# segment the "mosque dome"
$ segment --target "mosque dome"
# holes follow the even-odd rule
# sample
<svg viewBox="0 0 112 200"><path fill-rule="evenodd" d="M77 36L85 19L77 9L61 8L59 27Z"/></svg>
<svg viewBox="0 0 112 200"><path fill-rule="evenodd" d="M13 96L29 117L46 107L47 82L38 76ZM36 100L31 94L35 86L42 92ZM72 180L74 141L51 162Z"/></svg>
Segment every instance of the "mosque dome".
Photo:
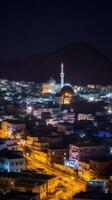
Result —
<svg viewBox="0 0 112 200"><path fill-rule="evenodd" d="M47 84L51 84L49 85L54 84L55 86L56 82L51 76L50 78L47 82Z"/></svg>
<svg viewBox="0 0 112 200"><path fill-rule="evenodd" d="M65 85L61 90L60 92L62 94L60 95L69 94L73 96L74 95L74 91L71 85Z"/></svg>

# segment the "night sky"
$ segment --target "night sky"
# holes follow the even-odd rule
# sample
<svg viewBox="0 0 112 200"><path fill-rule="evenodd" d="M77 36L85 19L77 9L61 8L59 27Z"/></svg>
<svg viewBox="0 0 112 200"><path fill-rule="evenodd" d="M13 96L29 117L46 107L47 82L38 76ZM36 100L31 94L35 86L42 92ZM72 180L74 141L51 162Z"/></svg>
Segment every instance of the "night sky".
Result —
<svg viewBox="0 0 112 200"><path fill-rule="evenodd" d="M44 53L53 51L67 44L72 43L83 41L87 41L91 44L100 49L101 52L112 59L112 11L111 0L75 0L13 0L2 0L0 3L0 60L9 60L15 58L24 58L29 56L35 53Z"/></svg>

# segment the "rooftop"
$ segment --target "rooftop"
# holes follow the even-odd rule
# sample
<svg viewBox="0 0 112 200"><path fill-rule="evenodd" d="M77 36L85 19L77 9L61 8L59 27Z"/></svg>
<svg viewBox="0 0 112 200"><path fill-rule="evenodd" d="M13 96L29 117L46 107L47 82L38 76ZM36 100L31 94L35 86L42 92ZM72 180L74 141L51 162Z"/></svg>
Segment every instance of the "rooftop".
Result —
<svg viewBox="0 0 112 200"><path fill-rule="evenodd" d="M23 121L19 120L13 120L11 119L6 121L9 123L16 124L25 124L25 121L21 120Z"/></svg>
<svg viewBox="0 0 112 200"><path fill-rule="evenodd" d="M90 147L94 146L93 147L99 146L103 146L101 147L106 146L104 144L97 142L99 143L95 142L94 143L92 142L93 143L89 142L85 142L81 143L83 142L79 143L80 142L76 143L70 144L78 147L87 147L92 146Z"/></svg>
<svg viewBox="0 0 112 200"><path fill-rule="evenodd" d="M34 194L36 193L28 192L23 192L13 191L15 192L11 192L4 194L1 193L0 196L0 200L7 200L5 199L10 200L23 200L21 199L27 200L31 200L35 198L35 199L38 200L39 199L38 194L39 193ZM38 197L36 198L34 197Z"/></svg>
<svg viewBox="0 0 112 200"><path fill-rule="evenodd" d="M81 199L88 200L86 199L91 200L93 199L98 200L111 200L112 198L112 193L106 193L108 194L104 193L100 193L96 192L98 193L93 192L95 193L91 192L81 192L77 194L76 194L73 199L75 200L76 198L76 200Z"/></svg>
<svg viewBox="0 0 112 200"><path fill-rule="evenodd" d="M14 178L19 177L26 178L27 181L27 178L30 178L30 182L32 179L32 181L36 179L36 181L39 180L46 180L56 177L54 175L42 174L38 173L34 171L33 171L25 170L27 171L17 172L0 172L0 177L10 177Z"/></svg>
<svg viewBox="0 0 112 200"><path fill-rule="evenodd" d="M21 152L15 151L4 149L5 150L1 150L0 153L0 157L9 159L13 159L24 158L20 153Z"/></svg>
<svg viewBox="0 0 112 200"><path fill-rule="evenodd" d="M89 159L92 160L99 162L112 161L112 157L98 157L94 159Z"/></svg>

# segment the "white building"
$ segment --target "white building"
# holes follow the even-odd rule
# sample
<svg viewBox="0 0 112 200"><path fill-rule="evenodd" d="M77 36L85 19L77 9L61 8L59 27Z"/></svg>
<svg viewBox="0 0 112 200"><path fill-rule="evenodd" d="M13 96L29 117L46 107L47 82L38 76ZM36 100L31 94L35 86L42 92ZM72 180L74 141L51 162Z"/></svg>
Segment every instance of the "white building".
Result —
<svg viewBox="0 0 112 200"><path fill-rule="evenodd" d="M76 144L70 144L69 149L69 160L80 160L78 161L82 160L81 161L85 160L99 156L104 156L105 154L105 146L103 145L99 145L83 144L74 145Z"/></svg>
<svg viewBox="0 0 112 200"><path fill-rule="evenodd" d="M0 150L0 160L1 158L0 167L1 169L8 172L19 172L26 169L26 161L24 157L18 153L13 151L6 150L2 150L1 152Z"/></svg>
<svg viewBox="0 0 112 200"><path fill-rule="evenodd" d="M8 126L9 132L13 133L14 132L21 131L26 129L26 127L25 123L13 122L8 122Z"/></svg>
<svg viewBox="0 0 112 200"><path fill-rule="evenodd" d="M87 114L80 113L78 114L78 118L79 122L81 120L94 120L94 118L91 114Z"/></svg>
<svg viewBox="0 0 112 200"><path fill-rule="evenodd" d="M18 144L17 143L17 139L14 139L6 138L4 139L0 139L0 150L4 149L13 150L17 150Z"/></svg>
<svg viewBox="0 0 112 200"><path fill-rule="evenodd" d="M14 132L21 131L26 129L26 127L25 123L21 123L17 121L3 121L2 124L2 136L5 136L3 137L8 136L9 136Z"/></svg>

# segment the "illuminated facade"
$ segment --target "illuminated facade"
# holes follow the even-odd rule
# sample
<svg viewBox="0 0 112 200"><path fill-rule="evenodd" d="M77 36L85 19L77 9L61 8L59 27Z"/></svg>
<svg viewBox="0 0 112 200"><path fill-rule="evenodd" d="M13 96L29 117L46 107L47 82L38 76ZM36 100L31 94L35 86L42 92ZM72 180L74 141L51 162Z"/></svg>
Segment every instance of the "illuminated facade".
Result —
<svg viewBox="0 0 112 200"><path fill-rule="evenodd" d="M2 139L3 138L7 138L9 136L9 132L8 123L5 121L3 122L2 123L1 129L2 127L1 134Z"/></svg>
<svg viewBox="0 0 112 200"><path fill-rule="evenodd" d="M79 145L75 145L71 144L73 145L70 144L69 149L69 159L72 160L76 160L80 161L81 160L85 160L95 157L97 153L97 156L104 156L105 154L105 146L103 145L89 145L91 144L83 145L84 144Z"/></svg>
<svg viewBox="0 0 112 200"><path fill-rule="evenodd" d="M51 76L50 79L45 83L43 83L42 88L42 94L57 94L55 93L60 92L58 91L64 87L64 67L63 63L61 63L61 67L60 78L60 84L56 84L56 82Z"/></svg>
<svg viewBox="0 0 112 200"><path fill-rule="evenodd" d="M13 175L12 173L8 173L8 177L7 174L7 173L0 174L0 184L1 184L5 187L3 188L7 188L7 187L14 190L14 191L27 192L25 191L35 193L39 195L39 199L42 200L49 199L48 196L48 195L52 194L50 195L54 194L54 193L59 182L58 183L58 178L54 176L50 175L33 173L31 172L25 172L19 173L17 172ZM34 199L33 197L32 199Z"/></svg>
<svg viewBox="0 0 112 200"><path fill-rule="evenodd" d="M43 83L42 88L42 94L54 94L58 91L60 90L60 84L56 84L56 82L51 76L50 79L45 83Z"/></svg>
<svg viewBox="0 0 112 200"><path fill-rule="evenodd" d="M12 133L15 132L25 130L26 126L24 123L20 123L16 122L16 123L12 121L13 122L3 121L1 127L1 134L0 134L2 138L6 138L12 136Z"/></svg>
<svg viewBox="0 0 112 200"><path fill-rule="evenodd" d="M55 100L57 101L55 102L61 105L69 105L73 103L74 99L74 91L71 85L67 84L65 84L65 85L61 90L56 96Z"/></svg>

